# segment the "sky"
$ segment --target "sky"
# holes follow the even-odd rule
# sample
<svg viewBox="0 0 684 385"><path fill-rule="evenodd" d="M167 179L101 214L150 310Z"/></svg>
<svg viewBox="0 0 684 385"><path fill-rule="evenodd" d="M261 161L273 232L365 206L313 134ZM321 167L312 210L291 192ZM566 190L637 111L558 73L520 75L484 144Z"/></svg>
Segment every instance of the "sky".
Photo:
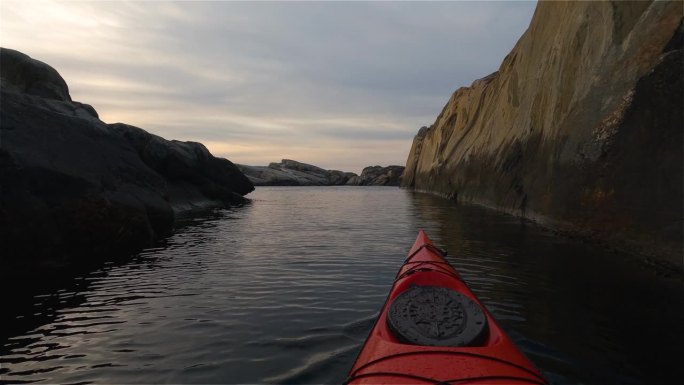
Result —
<svg viewBox="0 0 684 385"><path fill-rule="evenodd" d="M359 173L365 165L404 165L414 136L419 127L432 124L454 90L496 71L502 61L529 25L536 3L527 1L501 2L125 2L1 0L0 5L0 46L16 49L57 69L67 82L73 100L91 104L106 123L125 122L166 138L203 142L213 154L241 164L264 165L285 158L334 169Z"/></svg>

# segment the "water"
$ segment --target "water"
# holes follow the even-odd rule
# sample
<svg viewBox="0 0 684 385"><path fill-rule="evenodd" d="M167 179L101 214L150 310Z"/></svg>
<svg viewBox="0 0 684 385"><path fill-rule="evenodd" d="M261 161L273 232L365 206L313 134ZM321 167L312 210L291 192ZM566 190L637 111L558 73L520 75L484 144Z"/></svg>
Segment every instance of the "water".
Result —
<svg viewBox="0 0 684 385"><path fill-rule="evenodd" d="M680 361L684 354L684 290L681 280L655 276L635 259L576 241L565 239L514 218L476 207L458 206L442 198L391 188L336 187L332 188L261 187L250 195L254 203L243 207L217 211L186 223L159 248L150 249L126 261L105 264L42 290L3 311L0 382L87 383L279 383L302 384L339 383L344 379L384 300L394 276L420 228L425 229L435 243L449 250L453 264L521 349L554 384L638 384L675 383L684 376Z"/></svg>

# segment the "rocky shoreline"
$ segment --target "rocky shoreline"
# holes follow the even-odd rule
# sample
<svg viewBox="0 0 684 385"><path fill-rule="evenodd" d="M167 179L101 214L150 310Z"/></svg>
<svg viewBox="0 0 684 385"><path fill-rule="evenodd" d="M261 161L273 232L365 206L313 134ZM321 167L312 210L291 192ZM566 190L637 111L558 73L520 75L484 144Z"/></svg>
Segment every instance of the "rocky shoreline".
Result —
<svg viewBox="0 0 684 385"><path fill-rule="evenodd" d="M3 269L16 265L38 266L82 259L98 260L134 252L153 244L170 233L178 214L210 207L225 207L246 202L244 196L255 188L230 160L213 157L201 143L170 141L133 126L120 123L108 124L100 121L94 107L71 100L67 84L54 68L14 50L2 48L0 52L1 69L0 142L0 243L4 246L0 263Z"/></svg>
<svg viewBox="0 0 684 385"><path fill-rule="evenodd" d="M684 196L683 115L684 12L676 2L570 3L557 4L541 2L529 27L496 72L455 91L433 124L420 129L414 139L405 166L368 166L359 174L327 169L288 159L265 166L236 165L226 159L214 157L201 143L167 140L125 123L103 123L92 106L72 100L66 82L55 69L15 50L0 48L1 73L0 136L0 268L16 264L36 266L62 260L102 259L136 252L169 235L179 215L248 202L244 196L258 186L397 186L437 194L455 201L481 205L534 221L564 233L579 235L684 268L682 257Z"/></svg>
<svg viewBox="0 0 684 385"><path fill-rule="evenodd" d="M137 127L122 123L109 124L102 122L93 106L72 100L66 82L54 68L15 50L0 48L1 73L0 144L0 242L3 246L0 268L7 273L18 269L67 266L74 262L97 262L136 252L157 242L170 234L179 216L185 217L213 208L244 204L249 201L243 196L254 190L254 185L296 185L301 186L346 185L398 186L404 166L366 167L361 174L330 170L290 160L263 167L236 165L226 159L214 157L201 143L167 140Z"/></svg>
<svg viewBox="0 0 684 385"><path fill-rule="evenodd" d="M677 2L559 3L540 2L528 29L502 63L498 71L454 92L433 124L418 131L408 157L402 187L435 193L460 202L477 204L529 219L564 232L570 232L672 263L683 269L682 252L683 230L682 226L684 162L683 148L684 48L683 10Z"/></svg>
<svg viewBox="0 0 684 385"><path fill-rule="evenodd" d="M284 158L280 163L271 163L267 166L260 166L236 165L246 175L255 186L339 186L343 185L352 186L399 186L401 177L404 170L404 166L370 166L363 169L361 175L350 172L345 172L337 170L328 170L312 165Z"/></svg>

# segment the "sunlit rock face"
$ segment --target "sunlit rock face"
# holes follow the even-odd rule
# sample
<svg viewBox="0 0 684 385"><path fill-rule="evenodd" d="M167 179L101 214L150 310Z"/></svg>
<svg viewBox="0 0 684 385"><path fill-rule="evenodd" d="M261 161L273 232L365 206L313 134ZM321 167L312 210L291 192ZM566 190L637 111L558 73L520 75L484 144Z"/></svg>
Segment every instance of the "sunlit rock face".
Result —
<svg viewBox="0 0 684 385"><path fill-rule="evenodd" d="M31 261L54 263L57 259L80 256L94 259L131 252L149 245L171 231L177 213L209 207L230 205L244 200L243 195L253 190L252 184L230 161L213 157L200 143L168 141L138 128L122 124L104 124L91 106L72 101L65 81L53 68L16 51L2 48L0 52L1 96L0 113L0 243L2 247L2 266Z"/></svg>
<svg viewBox="0 0 684 385"><path fill-rule="evenodd" d="M459 201L477 203L608 241L613 245L668 259L682 266L683 106L682 2L540 2L529 27L496 72L455 91L432 126L421 128L414 140L407 162L402 186L437 193Z"/></svg>

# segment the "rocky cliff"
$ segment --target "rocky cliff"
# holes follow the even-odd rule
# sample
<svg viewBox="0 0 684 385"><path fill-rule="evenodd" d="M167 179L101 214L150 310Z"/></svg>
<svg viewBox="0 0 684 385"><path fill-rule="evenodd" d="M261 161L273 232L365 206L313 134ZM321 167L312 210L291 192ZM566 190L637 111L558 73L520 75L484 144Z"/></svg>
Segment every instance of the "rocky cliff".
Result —
<svg viewBox="0 0 684 385"><path fill-rule="evenodd" d="M402 186L437 193L459 201L481 204L560 228L574 231L643 253L665 258L682 267L683 105L683 8L681 2L612 2L539 2L529 27L496 72L455 91L432 126L421 128L414 140L407 162Z"/></svg>
<svg viewBox="0 0 684 385"><path fill-rule="evenodd" d="M369 185L398 186L404 167L400 166L390 166L386 167L372 166L364 168L361 175L350 172L345 172L337 170L326 170L316 166L284 158L280 163L272 163L267 166L259 166L237 165L242 172L247 176L254 185L261 186L324 186L347 185L364 186Z"/></svg>
<svg viewBox="0 0 684 385"><path fill-rule="evenodd" d="M253 190L253 185L230 161L213 157L205 147L199 143L170 141L125 124L104 124L91 106L72 101L65 81L53 68L14 50L0 49L1 98L0 111L0 236L2 269L18 262L35 266L39 262L53 263L59 257L84 257L92 259L123 254L148 246L171 230L176 215L181 212L215 206L224 206L245 201L243 195Z"/></svg>

